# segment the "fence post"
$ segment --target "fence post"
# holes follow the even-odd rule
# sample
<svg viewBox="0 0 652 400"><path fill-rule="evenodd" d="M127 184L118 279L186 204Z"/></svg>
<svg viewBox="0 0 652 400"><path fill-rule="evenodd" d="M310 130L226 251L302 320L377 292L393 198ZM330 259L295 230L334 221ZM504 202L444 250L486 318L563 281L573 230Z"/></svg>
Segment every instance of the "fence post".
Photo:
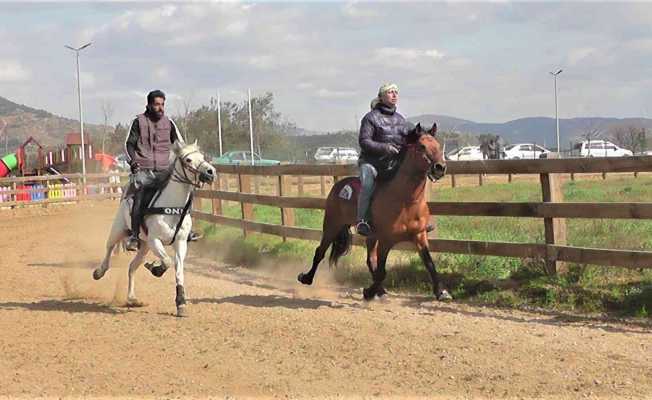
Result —
<svg viewBox="0 0 652 400"><path fill-rule="evenodd" d="M635 171L634 173L634 177L637 178L638 178L638 171Z"/></svg>
<svg viewBox="0 0 652 400"><path fill-rule="evenodd" d="M288 226L293 226L295 221L294 220L294 209L287 209L280 206L281 220L281 224L283 227ZM286 192L286 177L279 174L277 184L277 195L282 198ZM283 242L287 241L287 237L283 233L282 238Z"/></svg>
<svg viewBox="0 0 652 400"><path fill-rule="evenodd" d="M451 176L451 182L452 188L455 188L456 186L456 176L457 175L453 174Z"/></svg>
<svg viewBox="0 0 652 400"><path fill-rule="evenodd" d="M304 176L300 175L298 176L297 177L297 188L298 196L300 197L304 195L304 182L303 177Z"/></svg>
<svg viewBox="0 0 652 400"><path fill-rule="evenodd" d="M607 173L606 172L602 172L602 179L605 180L607 176Z"/></svg>
<svg viewBox="0 0 652 400"><path fill-rule="evenodd" d="M228 174L223 174L224 176L224 189L225 191L229 191L229 178L230 178Z"/></svg>
<svg viewBox="0 0 652 400"><path fill-rule="evenodd" d="M562 262L557 260L557 252L549 247L553 245L565 245L567 237L566 222L564 218L558 218L544 217L545 240L548 247L546 253L546 270L548 274L553 275L558 273L564 273L566 265ZM563 195L560 174L540 174L540 178L542 189L543 202L552 203L563 202Z"/></svg>
<svg viewBox="0 0 652 400"><path fill-rule="evenodd" d="M218 198L213 198L212 201L212 214L215 215L222 215L222 200ZM218 174L217 178L213 183L211 187L212 190L221 190L221 175L223 174Z"/></svg>
<svg viewBox="0 0 652 400"><path fill-rule="evenodd" d="M483 174L479 174L479 186L483 186Z"/></svg>
<svg viewBox="0 0 652 400"><path fill-rule="evenodd" d="M513 175L511 174L512 173L508 174L508 183L512 183L513 179Z"/></svg>
<svg viewBox="0 0 652 400"><path fill-rule="evenodd" d="M575 179L575 173L571 173L570 175L571 181L574 181Z"/></svg>
<svg viewBox="0 0 652 400"><path fill-rule="evenodd" d="M321 197L325 197L326 195L325 179L324 175L320 176L320 189Z"/></svg>
<svg viewBox="0 0 652 400"><path fill-rule="evenodd" d="M245 220L253 220L253 205L242 202L240 202L241 208L242 224L242 228L244 237L246 237L247 233L245 225ZM238 174L238 188L240 193L251 193L251 181L250 176L246 175Z"/></svg>
<svg viewBox="0 0 652 400"><path fill-rule="evenodd" d="M260 176L256 175L255 175L253 179L254 179L254 192L255 194L259 194L260 192Z"/></svg>

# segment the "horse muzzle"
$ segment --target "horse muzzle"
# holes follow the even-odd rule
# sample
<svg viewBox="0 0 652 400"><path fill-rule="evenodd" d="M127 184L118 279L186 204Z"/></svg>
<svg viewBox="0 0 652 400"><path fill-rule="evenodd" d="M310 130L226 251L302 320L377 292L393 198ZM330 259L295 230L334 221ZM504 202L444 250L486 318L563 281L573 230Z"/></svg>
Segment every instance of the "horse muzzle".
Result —
<svg viewBox="0 0 652 400"><path fill-rule="evenodd" d="M432 182L436 181L440 179L445 175L447 167L445 164L435 163L433 163L430 168L429 172L428 173L428 177Z"/></svg>
<svg viewBox="0 0 652 400"><path fill-rule="evenodd" d="M206 172L200 172L199 176L199 180L202 184L203 183L209 184L213 182L215 178L215 175L211 172L213 171L210 171Z"/></svg>

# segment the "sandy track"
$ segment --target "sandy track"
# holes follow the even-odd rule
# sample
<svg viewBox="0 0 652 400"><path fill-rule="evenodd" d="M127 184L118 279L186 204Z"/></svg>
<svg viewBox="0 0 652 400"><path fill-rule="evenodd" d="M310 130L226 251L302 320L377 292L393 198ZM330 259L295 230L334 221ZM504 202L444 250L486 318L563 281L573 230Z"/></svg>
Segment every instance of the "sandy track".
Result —
<svg viewBox="0 0 652 400"><path fill-rule="evenodd" d="M190 318L174 318L174 276L169 272L160 280L141 267L137 275L137 292L146 307L125 309L127 256L118 256L103 281L92 281L91 271L99 262L115 204L107 202L98 204L0 212L0 230L5 238L0 244L0 397L210 397L369 397L374 396L456 398L542 397L557 398L652 398L652 329L630 324L439 303L425 297L393 295L388 301L364 304L359 291L330 285L327 268L320 271L317 288L303 288L293 282L299 267L280 265L263 272L224 266L200 256L192 246L186 281Z"/></svg>

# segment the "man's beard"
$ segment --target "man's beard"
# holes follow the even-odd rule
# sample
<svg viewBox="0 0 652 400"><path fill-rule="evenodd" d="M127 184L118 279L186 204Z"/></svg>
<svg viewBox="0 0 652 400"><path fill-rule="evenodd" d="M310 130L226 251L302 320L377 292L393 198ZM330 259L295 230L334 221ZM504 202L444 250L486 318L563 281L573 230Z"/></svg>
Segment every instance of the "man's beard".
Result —
<svg viewBox="0 0 652 400"><path fill-rule="evenodd" d="M160 111L158 112L148 107L147 106L147 111L151 119L152 119L156 121L160 120L163 116L164 115L164 111Z"/></svg>

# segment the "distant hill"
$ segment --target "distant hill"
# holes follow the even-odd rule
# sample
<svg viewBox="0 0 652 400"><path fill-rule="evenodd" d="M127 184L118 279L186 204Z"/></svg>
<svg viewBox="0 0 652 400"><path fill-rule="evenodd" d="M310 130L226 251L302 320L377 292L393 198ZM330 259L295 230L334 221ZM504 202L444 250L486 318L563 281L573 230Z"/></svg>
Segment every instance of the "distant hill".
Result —
<svg viewBox="0 0 652 400"><path fill-rule="evenodd" d="M79 132L79 121L58 116L43 110L36 109L25 105L15 103L5 98L0 96L0 119L4 121L7 125L3 133L8 136L9 150L13 150L29 137L32 136L38 141L45 146L57 146L63 144L65 133ZM89 133L92 137L96 135L98 136L94 141L100 141L99 135L103 132L103 127L98 125L88 124L84 124L85 132ZM0 140L1 155L4 150L4 136ZM5 125L0 121L0 126Z"/></svg>
<svg viewBox="0 0 652 400"><path fill-rule="evenodd" d="M452 131L477 135L489 133L500 135L510 143L523 142L533 142L553 147L556 143L556 123L554 118L542 117L528 117L502 123L479 123L447 116L426 114L408 118L412 123L420 122L424 125L430 125L435 120L442 131ZM589 130L597 130L607 137L611 130L617 127L624 127L633 126L645 128L652 133L652 119L642 118L614 118L587 117L583 118L560 119L560 138L563 147L568 147L570 140L577 140L581 135Z"/></svg>

